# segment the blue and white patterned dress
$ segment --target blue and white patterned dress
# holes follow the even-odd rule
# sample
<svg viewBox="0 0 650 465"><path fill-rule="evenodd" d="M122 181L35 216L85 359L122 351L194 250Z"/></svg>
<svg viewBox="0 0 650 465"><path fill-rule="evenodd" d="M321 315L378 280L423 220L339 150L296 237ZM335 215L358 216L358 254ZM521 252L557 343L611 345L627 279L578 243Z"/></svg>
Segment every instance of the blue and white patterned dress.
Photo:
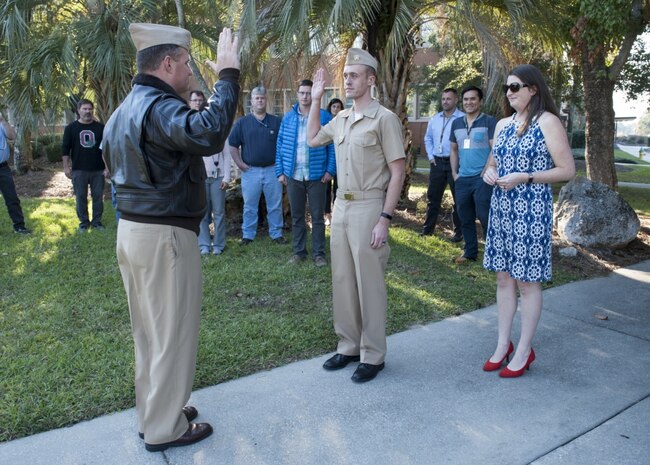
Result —
<svg viewBox="0 0 650 465"><path fill-rule="evenodd" d="M508 192L498 188L494 189L490 207L489 220L483 265L487 270L508 272L512 278L527 282L549 281L551 277L551 259L553 204L551 186L547 184L533 184L523 183ZM516 133L520 123L516 122L514 118L507 123L498 136L493 148L499 178L513 172L533 173L549 169L554 166L537 119L532 122L521 138Z"/></svg>

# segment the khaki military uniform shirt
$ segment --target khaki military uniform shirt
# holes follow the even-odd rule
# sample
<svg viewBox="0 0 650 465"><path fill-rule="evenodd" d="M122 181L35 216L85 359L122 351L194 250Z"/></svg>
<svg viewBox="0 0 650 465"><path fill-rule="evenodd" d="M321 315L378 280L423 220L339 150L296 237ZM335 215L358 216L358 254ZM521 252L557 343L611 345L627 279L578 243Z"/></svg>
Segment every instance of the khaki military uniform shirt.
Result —
<svg viewBox="0 0 650 465"><path fill-rule="evenodd" d="M353 191L386 190L391 176L387 166L390 162L405 157L403 145L403 134L401 122L396 115L382 106L375 99L363 112L363 118L355 121L354 107L342 111L332 120L326 126L322 127L316 138L316 142L320 146L334 142L336 154L338 188L342 191Z"/></svg>

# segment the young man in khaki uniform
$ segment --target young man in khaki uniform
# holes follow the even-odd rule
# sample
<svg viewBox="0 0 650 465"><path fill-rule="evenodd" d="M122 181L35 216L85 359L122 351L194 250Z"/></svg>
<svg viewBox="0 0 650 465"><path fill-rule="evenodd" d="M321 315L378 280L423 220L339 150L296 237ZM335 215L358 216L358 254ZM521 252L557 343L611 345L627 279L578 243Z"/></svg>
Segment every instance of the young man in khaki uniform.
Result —
<svg viewBox="0 0 650 465"><path fill-rule="evenodd" d="M334 143L336 153L338 188L331 226L331 243L334 327L339 339L337 353L322 365L327 370L338 370L353 361L361 361L352 377L355 382L371 381L384 366L386 347L385 327L386 323L387 297L384 274L390 251L387 243L389 226L404 181L405 159L402 128L399 118L371 97L371 89L376 83L377 60L364 50L354 48L349 50L344 70L344 81L346 96L354 101L352 108L342 111L326 126L320 127L319 105L311 105L307 130L308 144L313 147ZM315 76L311 97L319 102L324 92L324 70L320 69Z"/></svg>

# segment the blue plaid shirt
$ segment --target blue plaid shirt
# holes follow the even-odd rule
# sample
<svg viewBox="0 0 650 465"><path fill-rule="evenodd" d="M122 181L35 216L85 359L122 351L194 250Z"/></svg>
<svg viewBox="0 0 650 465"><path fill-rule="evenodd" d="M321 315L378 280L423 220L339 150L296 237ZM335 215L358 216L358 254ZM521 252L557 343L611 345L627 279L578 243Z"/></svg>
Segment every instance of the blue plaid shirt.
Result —
<svg viewBox="0 0 650 465"><path fill-rule="evenodd" d="M300 181L309 180L309 148L306 141L307 137L306 131L307 125L307 118L300 114L299 116L298 133L296 151L296 160L294 172L292 178Z"/></svg>

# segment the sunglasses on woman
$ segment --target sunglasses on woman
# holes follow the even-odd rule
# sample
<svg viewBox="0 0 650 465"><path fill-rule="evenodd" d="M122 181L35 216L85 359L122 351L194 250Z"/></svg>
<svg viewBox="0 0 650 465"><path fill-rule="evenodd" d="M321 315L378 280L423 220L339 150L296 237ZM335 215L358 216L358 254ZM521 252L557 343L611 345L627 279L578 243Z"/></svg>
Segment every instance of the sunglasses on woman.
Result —
<svg viewBox="0 0 650 465"><path fill-rule="evenodd" d="M502 87L505 94L509 89L512 93L516 93L523 87L529 87L529 85L527 84L521 84L516 82L514 83L508 84L504 84Z"/></svg>

